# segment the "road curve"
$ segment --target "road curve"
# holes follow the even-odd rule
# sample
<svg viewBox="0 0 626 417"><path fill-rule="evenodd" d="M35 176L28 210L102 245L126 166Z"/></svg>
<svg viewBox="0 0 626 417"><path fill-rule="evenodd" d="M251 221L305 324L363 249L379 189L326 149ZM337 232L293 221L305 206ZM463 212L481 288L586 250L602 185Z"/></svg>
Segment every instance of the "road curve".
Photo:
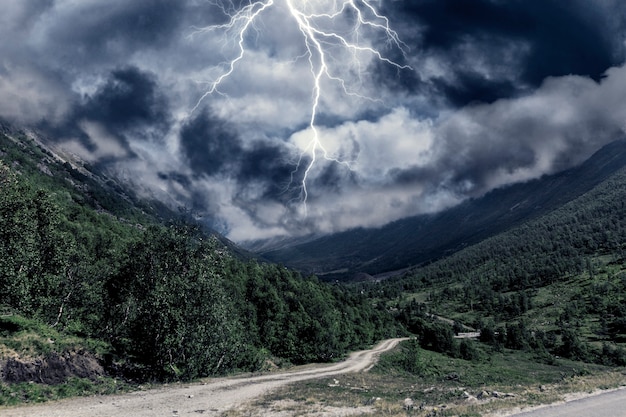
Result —
<svg viewBox="0 0 626 417"><path fill-rule="evenodd" d="M392 349L400 342L407 339L398 338L383 341L372 349L352 353L346 361L329 365L308 365L291 371L255 376L237 377L216 379L206 383L179 385L120 395L76 398L39 405L10 408L0 408L0 417L113 417L124 416L151 417L156 415L169 416L217 416L222 412L260 396L272 390L295 382L355 372L365 372L373 367L381 353Z"/></svg>
<svg viewBox="0 0 626 417"><path fill-rule="evenodd" d="M570 417L577 416L600 417L622 417L626 416L626 389L622 388L591 395L570 401L539 407L533 410L525 412L520 412L513 414L506 414L510 417Z"/></svg>

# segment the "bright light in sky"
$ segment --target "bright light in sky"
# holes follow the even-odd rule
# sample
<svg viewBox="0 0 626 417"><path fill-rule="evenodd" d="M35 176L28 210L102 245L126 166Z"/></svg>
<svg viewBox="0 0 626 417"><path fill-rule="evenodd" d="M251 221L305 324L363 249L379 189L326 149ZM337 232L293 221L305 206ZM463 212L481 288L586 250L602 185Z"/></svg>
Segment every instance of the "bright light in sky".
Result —
<svg viewBox="0 0 626 417"><path fill-rule="evenodd" d="M373 35L383 40L384 47L397 49L405 60L408 47L391 27L387 18L379 13L371 2L364 0L330 0L324 1L267 0L250 2L237 10L231 2L220 1L216 4L227 18L226 23L207 26L197 30L192 36L201 33L220 33L226 45L233 45L233 57L220 65L221 71L215 79L207 82L208 87L192 111L196 110L207 96L214 94L228 95L220 90L221 84L236 71L237 63L242 60L248 48L246 39L254 35L261 36L258 32L265 11L272 8L285 8L300 34L303 48L301 55L293 57L293 61L307 60L311 75L311 95L308 139L301 145L302 151L296 163L287 187L292 187L295 175L302 169L303 173L298 184L303 212L306 217L308 195L307 182L318 157L350 167L351 162L333 154L322 144L317 124L320 102L324 93L324 82L336 83L345 96L375 101L380 98L363 95L352 82L354 78L361 80L373 59L401 70L411 69L408 64L398 62L386 56L386 51L371 42ZM347 65L352 74L345 75ZM277 91L277 96L283 92Z"/></svg>

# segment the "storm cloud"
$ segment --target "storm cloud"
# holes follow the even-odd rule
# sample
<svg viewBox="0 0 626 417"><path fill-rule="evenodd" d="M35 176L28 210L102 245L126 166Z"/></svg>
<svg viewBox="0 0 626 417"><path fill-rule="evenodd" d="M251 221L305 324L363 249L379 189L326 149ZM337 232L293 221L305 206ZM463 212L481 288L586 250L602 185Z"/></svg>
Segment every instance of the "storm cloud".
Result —
<svg viewBox="0 0 626 417"><path fill-rule="evenodd" d="M490 102L536 88L549 76L583 75L598 80L609 67L621 64L624 58L623 38L623 22L615 20L615 15L625 10L619 3L575 0L566 3L558 0L533 1L515 0L504 1L482 0L471 1L453 0L418 0L388 3L389 13L401 22L402 35L414 51L412 63L421 70L423 82L440 94L453 106L462 106L476 101Z"/></svg>
<svg viewBox="0 0 626 417"><path fill-rule="evenodd" d="M314 53L308 57L304 33L282 0L264 10L241 39L234 27L219 26L249 2L220 2L149 0L125 1L7 0L0 15L0 118L27 127L35 127L55 144L119 176L147 196L156 197L173 206L187 207L235 241L312 233L331 233L353 227L378 226L406 216L437 211L501 186L530 179L577 165L601 146L623 136L626 124L626 7L621 1L431 0L371 2L398 35L400 44L374 26L356 25L354 9L347 8L333 18L317 18L314 23L360 45L361 49L346 49L337 37L324 37L325 60ZM332 11L336 1L324 0L308 4L318 12ZM314 65L328 65L316 85ZM226 72L228 76L209 94L213 82ZM364 18L376 19L374 13L362 8ZM381 55L367 52L374 47Z"/></svg>

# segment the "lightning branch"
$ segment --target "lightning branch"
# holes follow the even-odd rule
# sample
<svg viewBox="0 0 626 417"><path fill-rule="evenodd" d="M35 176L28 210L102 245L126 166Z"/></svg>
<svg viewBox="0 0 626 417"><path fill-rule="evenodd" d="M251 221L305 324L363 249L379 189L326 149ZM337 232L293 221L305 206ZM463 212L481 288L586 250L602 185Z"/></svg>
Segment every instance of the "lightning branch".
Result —
<svg viewBox="0 0 626 417"><path fill-rule="evenodd" d="M382 37L387 47L397 49L405 59L408 46L402 42L397 32L391 29L389 20L375 8L371 0L264 0L240 2L236 5L233 1L218 0L211 3L219 8L226 18L226 22L197 29L192 36L199 33L218 32L230 39L230 45L234 46L230 59L218 65L218 75L211 81L193 109L192 113L209 96L215 94L224 94L220 89L221 84L235 71L237 65L243 58L246 52L246 38L256 31L264 13L273 8L284 8L295 23L298 30L302 37L304 48L303 54L293 59L307 58L312 81L312 96L309 122L310 138L300 155L292 174L288 189L294 186L296 175L302 170L303 174L298 186L303 213L307 215L307 202L309 195L307 184L313 168L319 158L345 165L350 169L350 162L332 156L321 143L317 122L323 90L324 81L329 81L338 85L345 95L370 100L374 100L350 89L347 80L340 75L341 71L333 62L334 51L338 48L349 55L357 74L361 74L369 59L374 59L399 69L409 69L410 66L399 63L388 57L378 48L367 43L370 36Z"/></svg>

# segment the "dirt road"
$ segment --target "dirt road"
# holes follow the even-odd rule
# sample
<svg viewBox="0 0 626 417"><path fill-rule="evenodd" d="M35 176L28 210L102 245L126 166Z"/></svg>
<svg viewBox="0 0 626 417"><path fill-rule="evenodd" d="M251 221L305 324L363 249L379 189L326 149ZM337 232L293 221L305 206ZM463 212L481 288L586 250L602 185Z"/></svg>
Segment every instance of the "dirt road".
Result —
<svg viewBox="0 0 626 417"><path fill-rule="evenodd" d="M382 342L373 349L353 353L345 362L329 365L308 365L288 372L254 376L226 378L211 380L207 383L165 387L157 389L116 396L102 396L78 398L34 406L11 408L0 408L0 416L7 417L106 417L131 416L135 417L170 416L216 416L225 411L279 387L295 382L347 373L367 371L374 365L379 354L391 349L404 339L391 339Z"/></svg>

